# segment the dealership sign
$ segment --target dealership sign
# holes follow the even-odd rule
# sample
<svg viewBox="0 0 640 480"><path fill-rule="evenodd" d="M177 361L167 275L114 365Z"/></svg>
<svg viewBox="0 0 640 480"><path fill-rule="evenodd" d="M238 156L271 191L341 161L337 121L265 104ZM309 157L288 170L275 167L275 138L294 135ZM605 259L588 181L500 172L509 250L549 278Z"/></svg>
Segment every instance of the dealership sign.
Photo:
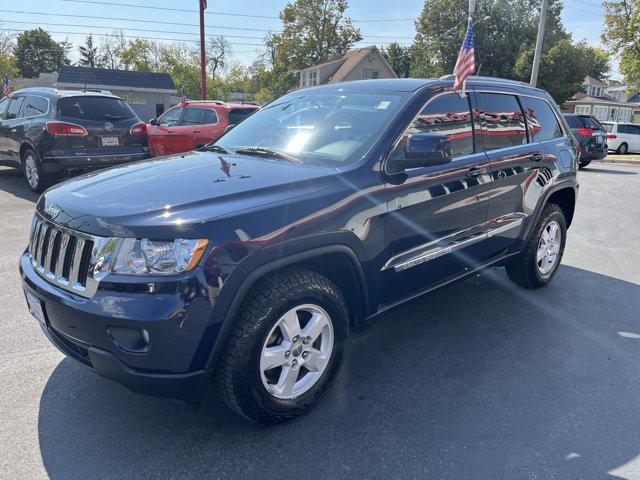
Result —
<svg viewBox="0 0 640 480"><path fill-rule="evenodd" d="M124 94L120 97L129 104L134 105L147 105L147 99L143 97L140 97L127 94Z"/></svg>

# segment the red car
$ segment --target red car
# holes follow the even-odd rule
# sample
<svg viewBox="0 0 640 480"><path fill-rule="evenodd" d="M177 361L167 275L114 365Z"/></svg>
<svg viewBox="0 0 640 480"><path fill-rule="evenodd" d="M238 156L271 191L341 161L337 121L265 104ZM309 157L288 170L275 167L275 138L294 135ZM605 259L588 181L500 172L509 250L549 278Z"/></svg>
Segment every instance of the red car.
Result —
<svg viewBox="0 0 640 480"><path fill-rule="evenodd" d="M164 112L158 119L151 120L147 126L147 130L150 152L154 155L164 155L175 154L190 151L200 147L221 136L230 125L235 125L258 109L258 106L249 104L231 104L218 101L189 101L184 108L181 104L173 107Z"/></svg>

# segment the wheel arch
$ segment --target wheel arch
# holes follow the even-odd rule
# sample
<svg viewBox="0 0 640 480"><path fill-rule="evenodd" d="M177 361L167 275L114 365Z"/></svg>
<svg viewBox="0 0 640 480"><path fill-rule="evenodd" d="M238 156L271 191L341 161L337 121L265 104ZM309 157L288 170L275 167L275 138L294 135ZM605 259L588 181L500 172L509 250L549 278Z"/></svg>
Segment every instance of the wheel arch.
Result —
<svg viewBox="0 0 640 480"><path fill-rule="evenodd" d="M342 293L349 309L349 316L350 328L358 328L359 323L369 314L369 287L360 260L352 248L344 244L332 244L280 257L262 264L248 273L243 270L241 264L235 269L239 269L245 274L238 287L234 289L232 300L224 313L224 317L206 364L207 369L213 368L223 352L235 324L234 320L241 306L244 299L251 289L259 280L286 268L295 267L305 268L325 276L335 283Z"/></svg>
<svg viewBox="0 0 640 480"><path fill-rule="evenodd" d="M572 187L568 186L553 191L548 197L545 203L551 203L557 205L564 213L567 228L571 225L575 211L576 193Z"/></svg>
<svg viewBox="0 0 640 480"><path fill-rule="evenodd" d="M24 166L23 161L24 163L23 157L27 150L33 150L36 154L37 156L37 151L31 142L25 140L21 143L20 147L19 152L20 163Z"/></svg>

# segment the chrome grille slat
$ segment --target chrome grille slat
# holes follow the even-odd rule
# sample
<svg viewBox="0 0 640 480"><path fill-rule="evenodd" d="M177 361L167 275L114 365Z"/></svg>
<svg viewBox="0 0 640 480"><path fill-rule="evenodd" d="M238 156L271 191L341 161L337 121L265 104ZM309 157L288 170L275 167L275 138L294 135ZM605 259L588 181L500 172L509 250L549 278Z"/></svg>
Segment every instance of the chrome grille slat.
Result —
<svg viewBox="0 0 640 480"><path fill-rule="evenodd" d="M106 251L112 251L117 239L94 236L56 225L36 214L32 223L32 229L30 234L28 252L35 271L43 278L49 282L63 289L85 297L91 297L96 292L99 280L107 274L101 272L94 276L94 268L101 257L103 249L109 246Z"/></svg>

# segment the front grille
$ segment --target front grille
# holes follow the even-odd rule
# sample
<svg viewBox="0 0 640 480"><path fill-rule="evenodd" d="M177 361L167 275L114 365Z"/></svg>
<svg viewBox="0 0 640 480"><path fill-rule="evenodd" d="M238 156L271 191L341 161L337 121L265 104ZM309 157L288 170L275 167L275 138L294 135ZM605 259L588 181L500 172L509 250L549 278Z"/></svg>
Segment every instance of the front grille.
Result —
<svg viewBox="0 0 640 480"><path fill-rule="evenodd" d="M28 251L31 258L32 265L39 275L48 281L67 290L86 296L88 275L92 257L95 237L72 231L55 225L43 219L37 213L33 219Z"/></svg>

